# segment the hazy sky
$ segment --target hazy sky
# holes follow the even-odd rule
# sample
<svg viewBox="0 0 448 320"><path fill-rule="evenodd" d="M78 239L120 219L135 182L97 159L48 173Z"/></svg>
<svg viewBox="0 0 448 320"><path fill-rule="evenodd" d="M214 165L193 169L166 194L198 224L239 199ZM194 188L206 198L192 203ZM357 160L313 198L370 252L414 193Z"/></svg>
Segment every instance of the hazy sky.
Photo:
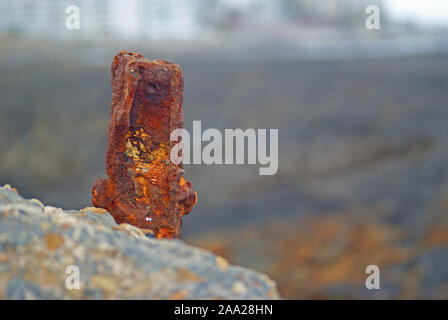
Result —
<svg viewBox="0 0 448 320"><path fill-rule="evenodd" d="M415 21L421 24L430 25L439 25L448 26L448 0L386 0L385 3L393 17L399 20L410 20Z"/></svg>

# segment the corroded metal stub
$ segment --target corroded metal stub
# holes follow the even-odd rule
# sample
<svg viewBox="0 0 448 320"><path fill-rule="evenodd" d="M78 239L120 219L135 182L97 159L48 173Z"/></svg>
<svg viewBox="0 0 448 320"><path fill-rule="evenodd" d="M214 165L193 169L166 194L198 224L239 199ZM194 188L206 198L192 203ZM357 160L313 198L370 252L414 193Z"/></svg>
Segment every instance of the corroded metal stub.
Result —
<svg viewBox="0 0 448 320"><path fill-rule="evenodd" d="M163 60L147 60L142 55L122 50L112 61L112 89L111 116L108 132L108 144L106 152L106 165L107 179L99 179L94 183L92 193L92 203L96 207L107 209L118 223L128 223L142 228L151 229L158 238L181 238L181 217L189 212L196 202L196 194L193 190L192 184L183 177L182 164L176 165L170 161L170 151L175 142L170 142L170 135L173 129L183 128L183 78L180 66Z"/></svg>

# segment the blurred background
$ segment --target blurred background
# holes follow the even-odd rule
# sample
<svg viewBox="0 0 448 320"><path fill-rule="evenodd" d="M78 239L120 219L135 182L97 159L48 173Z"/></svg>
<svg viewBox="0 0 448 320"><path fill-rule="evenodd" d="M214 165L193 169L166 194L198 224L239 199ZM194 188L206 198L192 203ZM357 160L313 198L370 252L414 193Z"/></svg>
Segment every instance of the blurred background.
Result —
<svg viewBox="0 0 448 320"><path fill-rule="evenodd" d="M111 95L110 68L112 57L122 49L139 52L151 59L160 58L181 64L185 78L184 107L186 128L191 130L193 120L202 120L202 128L279 128L279 170L275 176L258 176L258 165L186 165L187 178L193 182L199 199L191 213L183 219L184 242L216 252L234 263L265 272L277 282L281 294L286 298L448 298L448 2L441 0L238 0L58 0L0 0L0 184L11 184L25 197L39 199L46 204L69 209L90 206L92 183L99 177L105 177L104 158ZM366 265L379 265L381 272L381 290L365 290ZM68 29L66 7L74 4L80 9L80 29ZM379 8L380 28L369 30L366 26L368 4Z"/></svg>

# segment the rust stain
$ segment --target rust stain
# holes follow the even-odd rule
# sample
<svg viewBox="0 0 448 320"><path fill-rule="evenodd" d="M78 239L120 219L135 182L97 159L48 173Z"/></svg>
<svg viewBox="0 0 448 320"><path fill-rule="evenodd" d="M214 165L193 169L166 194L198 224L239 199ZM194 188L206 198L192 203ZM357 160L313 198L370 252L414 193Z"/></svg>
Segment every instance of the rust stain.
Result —
<svg viewBox="0 0 448 320"><path fill-rule="evenodd" d="M49 250L54 250L61 246L64 242L64 240L63 236L57 233L47 233L45 236L45 241L46 245Z"/></svg>
<svg viewBox="0 0 448 320"><path fill-rule="evenodd" d="M199 282L199 283L204 281L204 279L193 272L183 267L178 267L177 270L177 275L176 280L179 282Z"/></svg>
<svg viewBox="0 0 448 320"><path fill-rule="evenodd" d="M168 300L182 300L188 297L188 292L184 290L183 290L173 293L170 297L169 295Z"/></svg>
<svg viewBox="0 0 448 320"><path fill-rule="evenodd" d="M0 252L0 263L3 263L8 261L8 257L7 254L6 254L2 252Z"/></svg>
<svg viewBox="0 0 448 320"><path fill-rule="evenodd" d="M93 213L103 215L101 214L106 214L107 212L108 211L102 208L90 207L86 207L82 209L81 208L80 212L84 212L88 211Z"/></svg>
<svg viewBox="0 0 448 320"><path fill-rule="evenodd" d="M112 87L111 118L108 131L108 144L106 152L106 165L107 179L98 179L94 184L92 192L92 202L95 207L106 209L111 213L117 223L127 223L142 228L152 230L158 238L181 238L181 219L183 215L188 214L196 202L196 195L190 182L184 179L182 164L176 165L170 161L170 149L177 141L170 142L170 135L173 129L183 128L183 78L180 66L163 60L147 60L142 55L122 50L112 61Z"/></svg>
<svg viewBox="0 0 448 320"><path fill-rule="evenodd" d="M438 225L440 226L436 226L429 230L429 231L424 238L423 241L424 246L428 248L443 246L448 244L448 226L444 225Z"/></svg>

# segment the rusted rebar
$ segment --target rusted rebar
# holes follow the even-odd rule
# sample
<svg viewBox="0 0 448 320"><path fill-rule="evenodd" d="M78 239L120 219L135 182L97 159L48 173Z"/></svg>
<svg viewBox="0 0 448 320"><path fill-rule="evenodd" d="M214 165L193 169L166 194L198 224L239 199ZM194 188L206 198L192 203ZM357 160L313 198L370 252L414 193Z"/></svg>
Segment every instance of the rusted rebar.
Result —
<svg viewBox="0 0 448 320"><path fill-rule="evenodd" d="M143 228L152 230L158 238L181 238L181 217L189 212L196 202L196 196L191 183L184 178L182 164L176 165L170 161L170 149L176 141L170 142L171 131L183 127L183 78L180 66L163 60L148 60L142 55L122 50L112 61L112 87L111 118L108 131L108 144L106 152L106 165L107 179L99 179L93 184L92 201L94 206L107 209L118 223L127 223Z"/></svg>

